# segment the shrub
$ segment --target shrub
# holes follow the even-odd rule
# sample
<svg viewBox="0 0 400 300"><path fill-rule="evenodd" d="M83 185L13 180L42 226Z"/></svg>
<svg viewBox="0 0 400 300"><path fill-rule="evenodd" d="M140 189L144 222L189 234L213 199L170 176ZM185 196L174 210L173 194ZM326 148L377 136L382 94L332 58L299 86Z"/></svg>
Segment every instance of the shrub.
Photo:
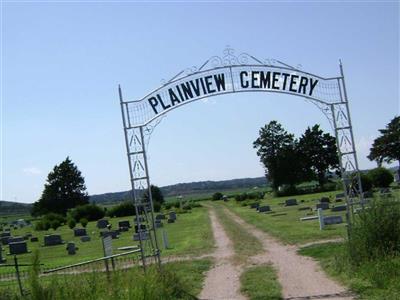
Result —
<svg viewBox="0 0 400 300"><path fill-rule="evenodd" d="M88 224L88 220L85 218L81 218L79 221L82 226L82 227L86 228L87 224Z"/></svg>
<svg viewBox="0 0 400 300"><path fill-rule="evenodd" d="M388 169L381 167L370 170L368 173L368 175L370 178L374 187L385 188L389 187L392 182L394 181L394 176Z"/></svg>
<svg viewBox="0 0 400 300"><path fill-rule="evenodd" d="M383 201L379 200L371 201L370 206L359 213L350 231L349 252L352 262L356 264L386 256L400 255L400 202L390 198Z"/></svg>
<svg viewBox="0 0 400 300"><path fill-rule="evenodd" d="M223 198L223 194L219 192L217 192L213 194L212 199L214 201L221 200Z"/></svg>
<svg viewBox="0 0 400 300"><path fill-rule="evenodd" d="M123 202L123 203L108 209L107 215L111 217L118 217L131 216L135 215L135 207L132 202Z"/></svg>
<svg viewBox="0 0 400 300"><path fill-rule="evenodd" d="M53 213L49 213L49 214L44 215L40 221L35 224L35 229L39 231L43 230L47 230L51 228L56 229L65 223L65 218L61 215Z"/></svg>
<svg viewBox="0 0 400 300"><path fill-rule="evenodd" d="M191 210L192 208L190 204L189 203L185 203L187 204L183 205L182 209L185 210Z"/></svg>
<svg viewBox="0 0 400 300"><path fill-rule="evenodd" d="M57 230L57 228L59 228L61 224L60 224L59 220L54 220L50 221L50 227L55 230Z"/></svg>
<svg viewBox="0 0 400 300"><path fill-rule="evenodd" d="M95 221L100 219L104 217L105 215L105 211L100 207L94 204L88 204L84 205L78 206L70 211L70 216L78 223L80 219L84 218L90 221Z"/></svg>
<svg viewBox="0 0 400 300"><path fill-rule="evenodd" d="M76 222L75 219L71 218L69 218L67 222L69 228L72 229L76 226Z"/></svg>
<svg viewBox="0 0 400 300"><path fill-rule="evenodd" d="M159 202L154 202L153 204L154 212L160 212L161 208L161 203Z"/></svg>

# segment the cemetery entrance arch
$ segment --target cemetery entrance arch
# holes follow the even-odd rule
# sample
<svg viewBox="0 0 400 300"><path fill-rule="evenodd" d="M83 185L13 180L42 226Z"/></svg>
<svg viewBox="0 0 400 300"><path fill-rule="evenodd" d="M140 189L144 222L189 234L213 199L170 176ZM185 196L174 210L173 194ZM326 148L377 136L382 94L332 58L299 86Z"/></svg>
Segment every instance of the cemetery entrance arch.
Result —
<svg viewBox="0 0 400 300"><path fill-rule="evenodd" d="M342 64L340 63L340 75L328 78L303 71L299 66L294 67L277 60L261 60L247 53L236 55L232 48L226 48L221 56L214 56L206 61L199 67L194 67L183 70L159 87L142 98L133 100L124 100L119 86L119 94L131 182L133 199L136 211L136 227L138 232L136 236L140 243L142 264L146 267L146 259L150 257L160 264L160 256L158 242L156 235L156 222L153 211L153 205L150 189L150 181L146 153L146 148L150 134L159 121L160 117L181 106L204 98L233 93L256 92L282 93L301 97L317 106L328 119L334 130L336 136L341 175L347 204L347 222L350 227L354 204L363 206L364 202L350 114ZM148 200L143 200L143 194L147 191L150 196Z"/></svg>

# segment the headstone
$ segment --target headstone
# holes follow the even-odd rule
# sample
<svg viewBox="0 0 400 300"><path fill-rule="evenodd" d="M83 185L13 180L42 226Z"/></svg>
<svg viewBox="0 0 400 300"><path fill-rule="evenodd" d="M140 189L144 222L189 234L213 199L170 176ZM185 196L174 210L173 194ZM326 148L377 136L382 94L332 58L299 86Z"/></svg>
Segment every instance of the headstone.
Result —
<svg viewBox="0 0 400 300"><path fill-rule="evenodd" d="M250 206L250 208L254 209L258 209L260 205L258 204L260 203L252 203Z"/></svg>
<svg viewBox="0 0 400 300"><path fill-rule="evenodd" d="M326 216L328 217L324 217L324 224L326 225L330 225L343 223L343 221L342 216Z"/></svg>
<svg viewBox="0 0 400 300"><path fill-rule="evenodd" d="M90 236L83 236L80 238L81 242L89 242L91 240Z"/></svg>
<svg viewBox="0 0 400 300"><path fill-rule="evenodd" d="M140 224L140 229L142 230L146 230L146 225L144 224ZM135 225L135 231L137 234L138 231L138 227L139 229L138 225Z"/></svg>
<svg viewBox="0 0 400 300"><path fill-rule="evenodd" d="M4 236L6 237L1 237L0 239L2 244L4 245L8 245L9 241L9 239L12 237L8 236Z"/></svg>
<svg viewBox="0 0 400 300"><path fill-rule="evenodd" d="M31 242L38 242L38 237L33 237L33 235L30 239Z"/></svg>
<svg viewBox="0 0 400 300"><path fill-rule="evenodd" d="M169 219L168 218L167 223L174 223L175 221L175 219Z"/></svg>
<svg viewBox="0 0 400 300"><path fill-rule="evenodd" d="M172 211L170 212L169 213L169 219L177 220L176 219L176 212Z"/></svg>
<svg viewBox="0 0 400 300"><path fill-rule="evenodd" d="M109 224L108 220L104 219L101 219L97 221L97 228L102 229L108 228L107 227L108 223Z"/></svg>
<svg viewBox="0 0 400 300"><path fill-rule="evenodd" d="M56 234L52 234L54 235L45 235L44 238L44 246L48 246L59 245L63 243L63 242L60 235Z"/></svg>
<svg viewBox="0 0 400 300"><path fill-rule="evenodd" d="M100 232L100 236L104 238L104 237L111 236L112 239L117 239L118 237L118 232L113 230L111 231L102 231Z"/></svg>
<svg viewBox="0 0 400 300"><path fill-rule="evenodd" d="M105 237L102 240L104 255L105 256L111 256L112 254L112 238L109 236Z"/></svg>
<svg viewBox="0 0 400 300"><path fill-rule="evenodd" d="M23 242L24 240L24 238L20 236L16 237L10 237L8 241L9 245L10 243Z"/></svg>
<svg viewBox="0 0 400 300"><path fill-rule="evenodd" d="M166 219L165 215L163 214L159 214L157 215L156 216L156 220L159 220Z"/></svg>
<svg viewBox="0 0 400 300"><path fill-rule="evenodd" d="M312 208L310 207L301 207L297 209L300 211L309 210Z"/></svg>
<svg viewBox="0 0 400 300"><path fill-rule="evenodd" d="M291 206L298 205L297 200L295 199L287 199L285 202L285 206Z"/></svg>
<svg viewBox="0 0 400 300"><path fill-rule="evenodd" d="M343 199L339 198L340 199L335 199L335 201L336 203L341 202L343 202Z"/></svg>
<svg viewBox="0 0 400 300"><path fill-rule="evenodd" d="M142 240L146 240L149 239L148 233L145 231L143 232L142 233L141 231L140 236ZM135 233L133 237L134 242L135 241L139 241L139 233Z"/></svg>
<svg viewBox="0 0 400 300"><path fill-rule="evenodd" d="M330 199L327 197L323 197L320 199L320 203L330 203Z"/></svg>
<svg viewBox="0 0 400 300"><path fill-rule="evenodd" d="M129 221L127 220L123 220L125 221L119 221L118 225L120 229L121 228L123 227L127 228L130 228L131 226Z"/></svg>
<svg viewBox="0 0 400 300"><path fill-rule="evenodd" d="M6 232L10 232L11 230L11 228L6 228L4 229Z"/></svg>
<svg viewBox="0 0 400 300"><path fill-rule="evenodd" d="M77 237L86 236L87 234L86 229L84 228L74 228L74 236Z"/></svg>
<svg viewBox="0 0 400 300"><path fill-rule="evenodd" d="M0 232L0 237L11 237L11 233L9 232L2 232L1 234Z"/></svg>
<svg viewBox="0 0 400 300"><path fill-rule="evenodd" d="M261 213L262 212L266 212L271 211L270 206L260 206L258 211Z"/></svg>
<svg viewBox="0 0 400 300"><path fill-rule="evenodd" d="M331 208L331 211L337 212L340 211L346 211L347 207L346 205L339 205L341 206L336 206Z"/></svg>
<svg viewBox="0 0 400 300"><path fill-rule="evenodd" d="M28 253L27 247L27 243L24 241L20 242L15 242L9 243L9 248L11 256L12 255L14 254L15 255L21 254Z"/></svg>
<svg viewBox="0 0 400 300"><path fill-rule="evenodd" d="M164 249L168 249L169 247L169 243L167 235L167 233L164 229L163 231L163 233L162 238L163 236L163 241Z"/></svg>
<svg viewBox="0 0 400 300"><path fill-rule="evenodd" d="M77 247L76 247L74 242L69 242L67 245L66 250L67 250L69 255L75 255L76 253Z"/></svg>
<svg viewBox="0 0 400 300"><path fill-rule="evenodd" d="M320 209L324 210L329 209L329 203L323 202L324 203L320 203L316 204L316 209L322 208Z"/></svg>
<svg viewBox="0 0 400 300"><path fill-rule="evenodd" d="M320 230L323 230L325 225L324 221L323 210L322 208L319 208L317 209L319 222Z"/></svg>

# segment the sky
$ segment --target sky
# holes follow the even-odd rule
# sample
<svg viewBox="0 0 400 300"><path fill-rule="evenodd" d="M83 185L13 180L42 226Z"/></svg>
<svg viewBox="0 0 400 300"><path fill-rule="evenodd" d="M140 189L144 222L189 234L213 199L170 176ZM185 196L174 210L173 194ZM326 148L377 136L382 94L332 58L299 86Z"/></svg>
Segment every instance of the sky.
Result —
<svg viewBox="0 0 400 300"><path fill-rule="evenodd" d="M364 169L376 166L366 158L373 140L393 117L400 114L399 89L399 2L225 2L108 2L2 1L1 13L1 183L0 200L34 203L40 197L47 175L54 166L69 156L84 176L89 194L129 190L130 184L117 88L120 83L125 99L141 98L183 69L200 65L213 55L221 55L228 45L238 53L247 52L260 59L278 59L290 65L301 65L303 70L326 77L339 75L339 58L343 63L360 167ZM148 149L149 171L152 183L161 186L183 182L264 176L264 170L252 146L260 128L272 120L278 120L286 130L299 137L309 125L320 124L323 130L333 134L327 119L315 106L298 97L273 93L242 93L215 97L194 102L172 111L165 116L152 134Z"/></svg>

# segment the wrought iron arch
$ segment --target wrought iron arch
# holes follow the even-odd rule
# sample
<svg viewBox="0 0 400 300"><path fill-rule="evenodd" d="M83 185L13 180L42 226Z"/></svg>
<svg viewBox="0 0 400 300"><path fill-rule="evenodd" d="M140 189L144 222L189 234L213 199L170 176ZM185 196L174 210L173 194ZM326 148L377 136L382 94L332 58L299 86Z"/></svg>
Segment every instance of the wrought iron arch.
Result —
<svg viewBox="0 0 400 300"><path fill-rule="evenodd" d="M347 206L346 219L349 227L351 226L355 204L363 207L364 202L353 132L342 64L340 63L340 76L324 77L311 73L303 71L300 65L294 67L280 61L271 59L261 60L247 53L236 55L232 48L228 47L223 52L223 56L214 56L207 60L199 67L192 67L183 70L167 81L163 81L162 85L140 99L124 101L120 86L119 93L132 190L132 196L136 210L136 220L137 236L140 244L142 264L146 267L148 257L154 258L156 262L160 264L160 254L156 232L156 225L150 187L150 180L146 154L147 143L151 133L164 115L181 106L201 99L234 93L251 92L269 92L287 94L300 97L316 105L328 119L335 133L337 144L341 175ZM150 196L147 202L143 202L143 194L147 191Z"/></svg>

